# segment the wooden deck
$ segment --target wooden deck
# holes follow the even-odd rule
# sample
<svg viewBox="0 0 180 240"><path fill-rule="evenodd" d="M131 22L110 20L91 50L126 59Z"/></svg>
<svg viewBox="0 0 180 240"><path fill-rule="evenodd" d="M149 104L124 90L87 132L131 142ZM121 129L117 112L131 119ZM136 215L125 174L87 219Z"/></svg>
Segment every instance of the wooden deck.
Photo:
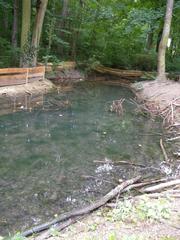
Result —
<svg viewBox="0 0 180 240"><path fill-rule="evenodd" d="M6 68L0 69L0 87L4 86L8 86L19 85L25 84L40 80L44 80L45 74L45 67L43 66L38 66L40 67L28 68Z"/></svg>

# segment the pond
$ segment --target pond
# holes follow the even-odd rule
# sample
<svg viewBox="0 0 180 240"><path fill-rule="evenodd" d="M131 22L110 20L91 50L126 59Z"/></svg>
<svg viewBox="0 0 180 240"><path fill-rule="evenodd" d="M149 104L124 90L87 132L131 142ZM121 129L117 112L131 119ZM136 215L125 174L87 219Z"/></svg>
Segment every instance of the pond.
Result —
<svg viewBox="0 0 180 240"><path fill-rule="evenodd" d="M26 111L23 104L19 107L20 111L0 116L0 229L0 235L4 235L10 232L20 231L53 218L57 214L80 207L100 197L117 185L119 179L127 179L140 174L150 177L160 173L159 168L160 163L163 159L159 145L159 141L161 133L161 124L137 112L136 106L132 101L134 96L131 91L123 87L109 86L87 82L76 84L72 91L49 94L39 97L38 104L30 111ZM125 99L123 103L123 115L119 116L115 113L109 111L112 101L118 99ZM120 160L135 164L121 164Z"/></svg>

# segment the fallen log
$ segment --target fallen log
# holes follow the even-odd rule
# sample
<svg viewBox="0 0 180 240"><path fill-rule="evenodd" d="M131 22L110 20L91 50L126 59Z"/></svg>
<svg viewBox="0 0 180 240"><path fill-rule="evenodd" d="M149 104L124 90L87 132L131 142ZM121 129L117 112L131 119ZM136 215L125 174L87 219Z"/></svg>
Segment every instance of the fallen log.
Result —
<svg viewBox="0 0 180 240"><path fill-rule="evenodd" d="M107 74L109 74L121 77L134 78L139 78L143 76L143 71L133 70L123 70L117 69L101 66L96 66L94 70L100 73Z"/></svg>
<svg viewBox="0 0 180 240"><path fill-rule="evenodd" d="M92 69L99 73L103 74L107 74L115 76L120 77L127 81L128 80L132 81L138 79L143 79L141 80L150 79L155 80L156 78L157 73L155 72L149 72L137 70L126 70L111 68L100 65L95 67Z"/></svg>
<svg viewBox="0 0 180 240"><path fill-rule="evenodd" d="M22 236L27 237L32 235L43 231L48 229L52 226L61 222L66 221L70 219L75 217L84 215L89 213L99 208L104 205L109 201L118 195L123 192L124 189L130 185L135 183L140 180L141 177L139 176L126 181L120 184L112 190L99 200L98 200L94 203L82 209L71 212L66 213L57 218L53 220L40 225L34 227L26 231L21 233Z"/></svg>

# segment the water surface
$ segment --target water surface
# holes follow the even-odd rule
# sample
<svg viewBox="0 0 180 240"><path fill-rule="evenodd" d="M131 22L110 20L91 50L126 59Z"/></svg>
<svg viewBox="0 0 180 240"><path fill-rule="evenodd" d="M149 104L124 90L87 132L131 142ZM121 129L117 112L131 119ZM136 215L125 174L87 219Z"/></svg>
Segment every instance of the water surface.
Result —
<svg viewBox="0 0 180 240"><path fill-rule="evenodd" d="M148 176L159 173L157 169L161 160L163 159L159 147L159 140L161 132L160 124L136 112L136 106L130 101L134 96L128 89L120 87L100 85L91 83L78 83L71 92L55 93L44 96L39 96L43 104L30 111L26 111L22 102L19 107L20 112L0 116L0 231L0 235L19 230L23 230L36 224L44 222L65 211L70 210L88 203L94 199L98 198L110 190L116 185L119 179L126 179L141 174ZM123 105L124 113L120 118L117 114L108 111L113 100L125 98ZM146 168L135 166L118 164L119 160L145 165Z"/></svg>

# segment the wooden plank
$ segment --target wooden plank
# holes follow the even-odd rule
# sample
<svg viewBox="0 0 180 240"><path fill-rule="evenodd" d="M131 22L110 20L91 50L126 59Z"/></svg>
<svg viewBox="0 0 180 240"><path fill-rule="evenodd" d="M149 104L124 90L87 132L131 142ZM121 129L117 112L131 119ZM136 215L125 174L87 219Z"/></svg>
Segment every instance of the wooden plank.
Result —
<svg viewBox="0 0 180 240"><path fill-rule="evenodd" d="M5 76L1 75L0 76L0 81L5 80L9 81L7 80L11 81L15 79L21 80L22 79L26 78L26 74L22 73L24 74L20 74L8 75L3 75Z"/></svg>
<svg viewBox="0 0 180 240"><path fill-rule="evenodd" d="M4 68L0 69L0 74L6 74L21 73L26 73L27 69L28 68Z"/></svg>
<svg viewBox="0 0 180 240"><path fill-rule="evenodd" d="M10 79L2 79L0 82L0 86L7 86L18 85L25 84L26 83L26 79L14 79L10 81L8 80Z"/></svg>
<svg viewBox="0 0 180 240"><path fill-rule="evenodd" d="M10 82L14 80L15 79L22 80L20 79L25 79L26 78L26 74L22 73L24 74L20 74L8 75L0 75L0 82L4 80L4 79L8 79Z"/></svg>
<svg viewBox="0 0 180 240"><path fill-rule="evenodd" d="M0 69L0 75L3 74L9 74L20 73L18 74L22 73L26 73L27 71L27 69L28 69L30 73L40 73L40 72L44 73L45 71L45 67L43 66L38 66L40 67L29 68L4 68Z"/></svg>
<svg viewBox="0 0 180 240"><path fill-rule="evenodd" d="M40 73L44 74L45 70L45 66L38 66L40 67L29 68L29 74L30 74L33 73L31 74L36 73Z"/></svg>
<svg viewBox="0 0 180 240"><path fill-rule="evenodd" d="M43 66L39 66L41 67L29 68L10 68L0 69L0 86L7 86L24 84L30 82L39 81L37 80L44 79L45 71L45 67Z"/></svg>
<svg viewBox="0 0 180 240"><path fill-rule="evenodd" d="M32 73L34 74L29 73L28 75L28 79L35 78L39 77L40 79L44 77L44 74L42 73Z"/></svg>

